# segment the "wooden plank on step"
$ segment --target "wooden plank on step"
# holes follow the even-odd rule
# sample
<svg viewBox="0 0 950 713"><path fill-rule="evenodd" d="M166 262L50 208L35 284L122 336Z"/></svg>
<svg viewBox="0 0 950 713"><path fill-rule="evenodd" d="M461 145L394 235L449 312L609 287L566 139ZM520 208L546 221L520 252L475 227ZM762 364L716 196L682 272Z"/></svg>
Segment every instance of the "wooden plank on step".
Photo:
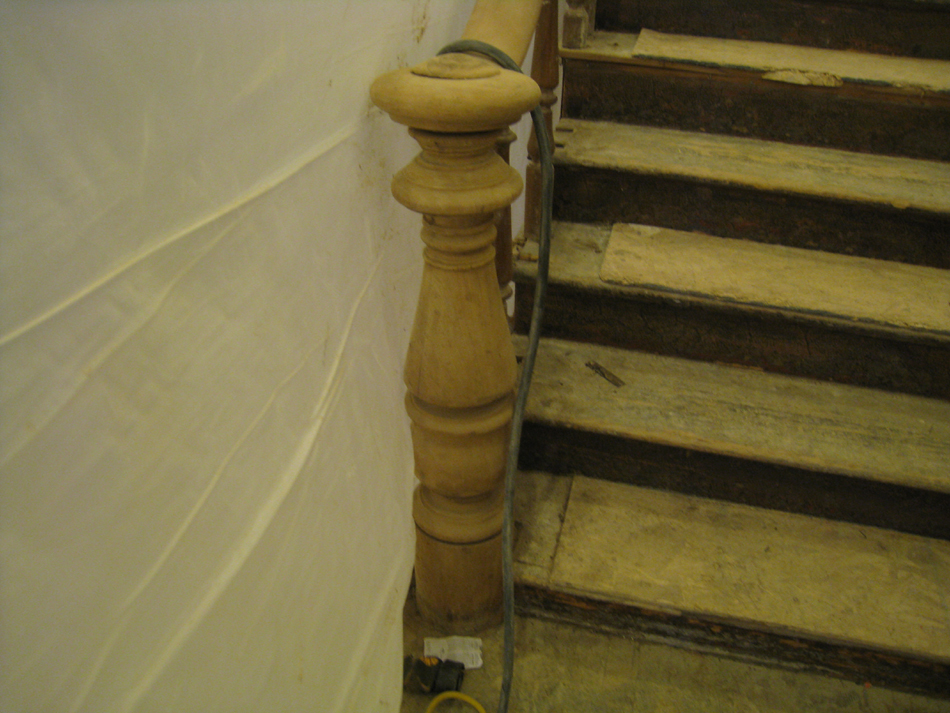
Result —
<svg viewBox="0 0 950 713"><path fill-rule="evenodd" d="M779 142L613 123L562 119L555 133L558 163L711 182L757 190L892 207L901 210L910 209L950 217L950 163L886 156L880 156L823 148L783 144Z"/></svg>
<svg viewBox="0 0 950 713"><path fill-rule="evenodd" d="M685 69L692 67L697 72L736 70L775 81L814 86L834 87L849 83L920 92L950 93L950 60L901 57L848 50L837 50L769 42L760 42L657 32L645 28L636 33L596 32L591 34L585 47L579 49L561 48L561 56L569 59Z"/></svg>
<svg viewBox="0 0 950 713"><path fill-rule="evenodd" d="M756 138L848 150L934 160L950 161L950 93L925 92L880 85L845 83L838 87L795 85L763 79L760 72L641 60L634 62L605 61L605 55L596 60L565 58L561 113L563 117L620 122Z"/></svg>
<svg viewBox="0 0 950 713"><path fill-rule="evenodd" d="M599 481L575 476L548 586L558 590L761 631L947 663L950 655L950 542L866 527Z"/></svg>
<svg viewBox="0 0 950 713"><path fill-rule="evenodd" d="M606 282L668 291L860 323L868 323L950 337L950 271L901 263L705 235L634 224L617 224L613 227L599 275Z"/></svg>
<svg viewBox="0 0 950 713"><path fill-rule="evenodd" d="M644 28L670 33L750 40L908 56L950 59L950 26L947 3L942 0L919 1L881 0L856 2L852 0L829 1L801 0L705 0L701 3L691 0L597 0L596 26L604 31L637 32Z"/></svg>
<svg viewBox="0 0 950 713"><path fill-rule="evenodd" d="M948 402L683 359L653 355L597 345L544 339L540 347L525 418L534 422L690 450L875 481L910 488L950 493L950 406ZM605 377L601 370L613 376L621 385Z"/></svg>
<svg viewBox="0 0 950 713"><path fill-rule="evenodd" d="M607 226L556 222L552 234L550 276L543 334L555 338L592 342L660 354L749 366L770 371L950 400L950 337L944 332L908 329L897 323L888 324L886 314L879 314L874 321L859 321L825 308L807 312L807 300L770 305L767 295L758 295L755 304L676 288L678 277L668 281L645 266L641 283L625 285L604 282L599 276L612 228ZM518 332L528 331L536 263L520 259L516 265L517 295L515 314ZM940 309L930 294L921 293L921 300L899 307L910 312ZM672 269L676 266L659 260L657 270ZM676 263L682 271L689 271L689 262ZM782 278L794 285L794 276Z"/></svg>
<svg viewBox="0 0 950 713"><path fill-rule="evenodd" d="M939 92L950 92L950 61L887 56L861 52L826 49L783 44L662 33L643 29L634 41L627 40L627 49L632 59L650 59L663 62L743 69L763 75L768 79L790 83L820 86L837 86L845 81L866 84L874 84ZM611 42L613 56L619 53L615 37Z"/></svg>

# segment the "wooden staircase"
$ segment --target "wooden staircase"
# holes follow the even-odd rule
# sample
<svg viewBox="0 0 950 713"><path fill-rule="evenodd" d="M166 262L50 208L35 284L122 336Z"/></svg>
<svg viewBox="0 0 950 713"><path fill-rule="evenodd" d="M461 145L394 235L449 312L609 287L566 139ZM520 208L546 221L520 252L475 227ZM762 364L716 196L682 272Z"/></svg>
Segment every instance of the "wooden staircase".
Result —
<svg viewBox="0 0 950 713"><path fill-rule="evenodd" d="M562 117L556 128L555 226L545 327L522 441L516 561L520 604L526 612L662 639L950 699L950 3L945 0L737 1L598 0L594 24L582 47L562 48ZM526 244L516 264L516 332L525 334L530 316L537 247Z"/></svg>

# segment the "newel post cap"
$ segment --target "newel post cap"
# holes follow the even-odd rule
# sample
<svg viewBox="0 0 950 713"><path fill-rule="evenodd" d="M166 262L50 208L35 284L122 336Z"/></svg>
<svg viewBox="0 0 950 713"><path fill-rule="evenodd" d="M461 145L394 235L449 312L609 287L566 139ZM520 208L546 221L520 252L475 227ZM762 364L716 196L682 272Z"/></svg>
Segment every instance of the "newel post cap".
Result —
<svg viewBox="0 0 950 713"><path fill-rule="evenodd" d="M538 105L541 95L540 88L532 79L520 73L500 68L489 60L462 53L452 53L434 57L414 67L397 70L382 75L373 82L370 92L373 102L389 114L394 121L414 128L443 133L471 133L500 129L518 121L523 114Z"/></svg>

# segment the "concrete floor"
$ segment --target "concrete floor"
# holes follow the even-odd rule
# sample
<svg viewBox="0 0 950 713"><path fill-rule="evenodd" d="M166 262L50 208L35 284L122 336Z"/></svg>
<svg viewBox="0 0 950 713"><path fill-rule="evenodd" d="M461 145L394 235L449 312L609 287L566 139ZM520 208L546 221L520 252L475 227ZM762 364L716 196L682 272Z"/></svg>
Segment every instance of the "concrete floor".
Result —
<svg viewBox="0 0 950 713"><path fill-rule="evenodd" d="M847 713L950 712L950 701L931 699L797 671L779 669L709 654L603 634L560 623L519 617L516 624L516 659L510 713L614 712L653 713L667 712L728 713ZM462 690L477 699L490 713L496 710L501 678L502 630L500 626L482 634L484 667L467 672ZM405 654L421 655L424 637L441 635L426 628L411 602L406 605L404 643ZM401 713L423 713L432 696L404 693ZM439 713L472 712L472 707L449 700L438 708Z"/></svg>

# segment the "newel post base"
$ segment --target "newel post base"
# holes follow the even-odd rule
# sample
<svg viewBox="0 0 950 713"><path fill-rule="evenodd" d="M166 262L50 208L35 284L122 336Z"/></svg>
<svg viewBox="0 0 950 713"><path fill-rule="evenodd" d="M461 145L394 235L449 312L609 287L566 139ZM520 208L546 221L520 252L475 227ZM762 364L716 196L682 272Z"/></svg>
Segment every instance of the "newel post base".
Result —
<svg viewBox="0 0 950 713"><path fill-rule="evenodd" d="M379 77L372 86L372 100L398 122L407 125L423 151L393 178L392 191L398 202L423 215L424 263L421 290L404 373L417 479L413 508L417 537L415 568L417 602L423 617L447 630L472 631L498 620L501 614L501 539L504 474L516 379L516 363L499 289L495 262L496 212L510 205L524 187L521 178L498 154L495 147L506 128L538 103L541 91L531 79L467 54L447 54Z"/></svg>

